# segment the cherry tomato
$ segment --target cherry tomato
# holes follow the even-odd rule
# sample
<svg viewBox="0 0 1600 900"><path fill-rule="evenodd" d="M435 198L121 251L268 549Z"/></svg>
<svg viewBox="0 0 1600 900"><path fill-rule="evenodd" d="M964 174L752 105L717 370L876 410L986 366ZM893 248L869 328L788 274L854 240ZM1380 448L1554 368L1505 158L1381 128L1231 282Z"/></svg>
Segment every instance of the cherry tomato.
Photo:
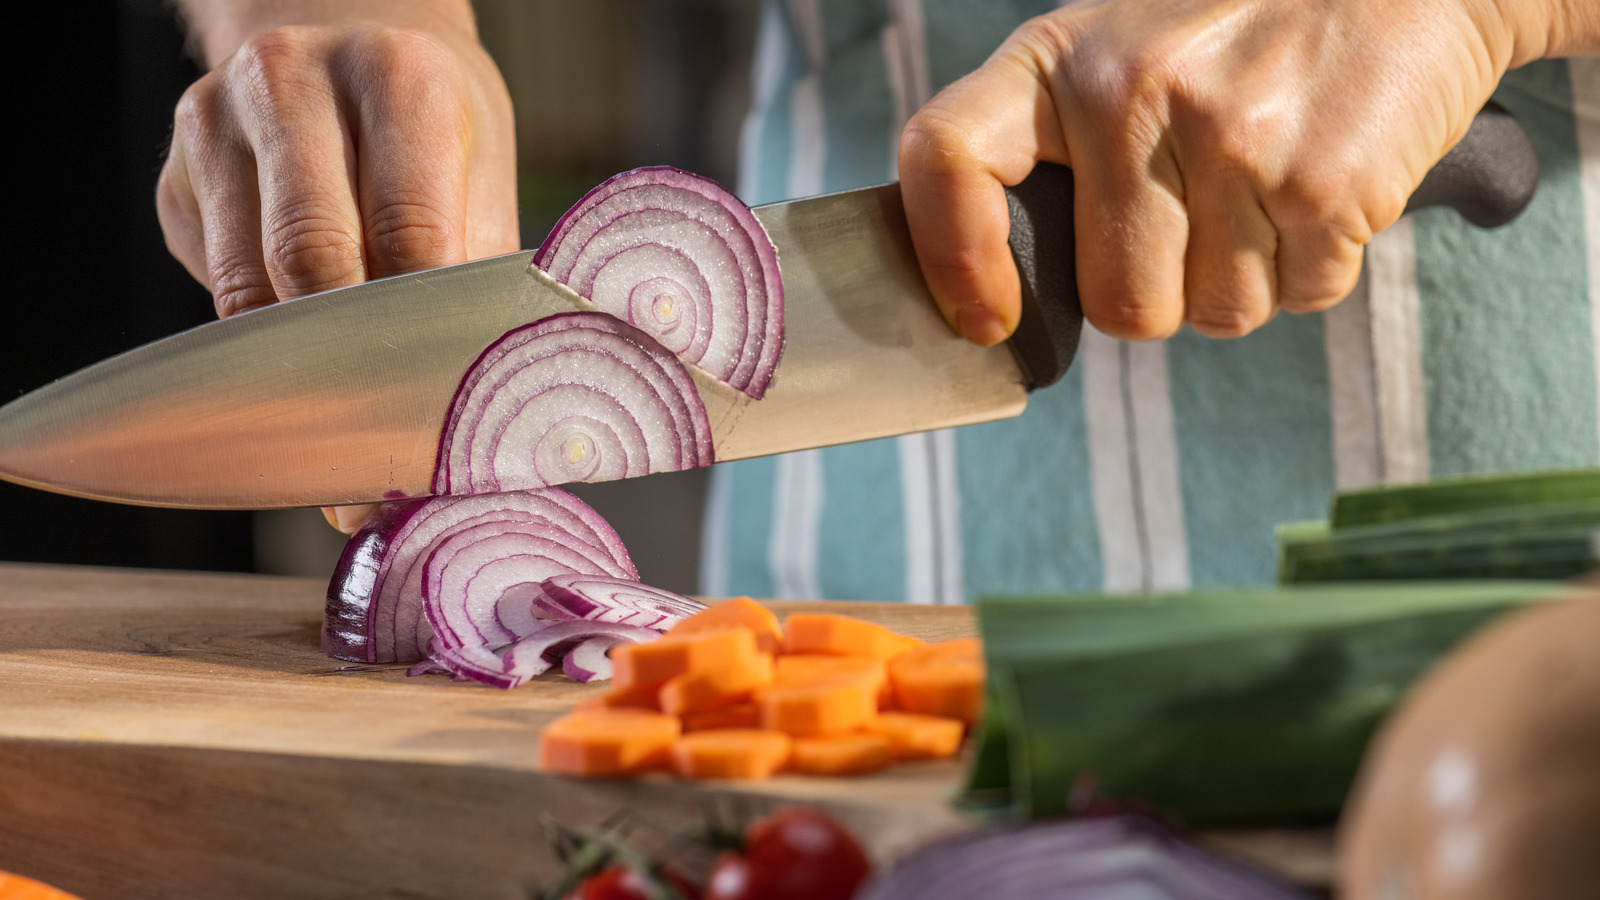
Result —
<svg viewBox="0 0 1600 900"><path fill-rule="evenodd" d="M840 824L816 810L799 808L782 810L752 824L745 832L743 850L726 852L719 857L707 886L705 900L849 900L869 875L870 865L862 849Z"/></svg>
<svg viewBox="0 0 1600 900"><path fill-rule="evenodd" d="M566 900L656 900L645 877L633 869L622 866L610 866L588 877ZM697 888L680 875L670 870L662 870L659 876L675 889L683 900L700 900L700 894Z"/></svg>

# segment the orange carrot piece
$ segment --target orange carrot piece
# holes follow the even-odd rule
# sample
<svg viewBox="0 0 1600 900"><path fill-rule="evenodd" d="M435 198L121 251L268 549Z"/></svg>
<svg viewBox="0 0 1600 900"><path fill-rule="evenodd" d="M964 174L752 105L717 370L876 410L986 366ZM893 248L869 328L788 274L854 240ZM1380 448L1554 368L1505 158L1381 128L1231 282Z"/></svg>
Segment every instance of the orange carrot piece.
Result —
<svg viewBox="0 0 1600 900"><path fill-rule="evenodd" d="M786 620L784 628L784 652L796 654L824 654L848 656L866 656L886 661L922 645L920 640L894 632L881 625L845 615L826 613L795 613Z"/></svg>
<svg viewBox="0 0 1600 900"><path fill-rule="evenodd" d="M970 638L931 644L907 653L890 662L888 670L896 705L905 711L960 719L970 726L976 723L981 713L983 702L985 671L980 639Z"/></svg>
<svg viewBox="0 0 1600 900"><path fill-rule="evenodd" d="M785 733L759 729L716 729L689 733L678 739L673 746L674 767L679 775L688 778L724 778L757 779L769 777L788 761L791 750L791 738Z"/></svg>
<svg viewBox="0 0 1600 900"><path fill-rule="evenodd" d="M827 736L845 734L860 729L877 714L877 688L873 682L859 675L845 674L810 683L774 686L756 694L756 701L761 711L762 727L801 736Z"/></svg>
<svg viewBox="0 0 1600 900"><path fill-rule="evenodd" d="M952 756L959 750L966 726L960 719L901 712L882 712L864 727L866 731L884 736L889 741L891 752L895 759L942 758Z"/></svg>
<svg viewBox="0 0 1600 900"><path fill-rule="evenodd" d="M773 658L764 652L747 657L731 657L718 666L691 671L675 676L664 683L659 691L659 700L662 711L679 716L749 700L753 691L768 687L773 684Z"/></svg>
<svg viewBox="0 0 1600 900"><path fill-rule="evenodd" d="M77 896L32 879L0 871L0 900L80 900Z"/></svg>
<svg viewBox="0 0 1600 900"><path fill-rule="evenodd" d="M802 773L822 775L843 775L864 774L880 770L891 764L893 758L889 739L880 734L866 733L856 733L836 736L811 738L797 738L793 740L790 761L791 768Z"/></svg>
<svg viewBox="0 0 1600 900"><path fill-rule="evenodd" d="M681 717L684 731L691 732L715 729L759 729L760 715L758 706L753 702L743 702L697 712L685 714Z"/></svg>
<svg viewBox="0 0 1600 900"><path fill-rule="evenodd" d="M740 596L712 605L703 610L693 614L673 625L666 634L683 634L732 627L746 627L754 634L758 649L764 653L776 653L781 646L782 633L776 614L747 597Z"/></svg>
<svg viewBox="0 0 1600 900"><path fill-rule="evenodd" d="M746 628L725 628L677 635L666 635L655 641L619 645L612 650L613 680L618 691L650 685L659 686L672 677L689 672L719 667L733 660L753 658L757 653L754 635Z"/></svg>
<svg viewBox="0 0 1600 900"><path fill-rule="evenodd" d="M672 744L681 735L681 724L675 717L642 710L612 709L576 712L554 720L539 734L538 767L547 772L603 777L633 774L669 764Z"/></svg>
<svg viewBox="0 0 1600 900"><path fill-rule="evenodd" d="M774 685L790 685L812 683L840 675L857 674L875 682L879 708L885 708L892 703L892 692L888 682L886 668L880 660L865 656L839 656L824 654L783 654L776 659L774 675Z"/></svg>
<svg viewBox="0 0 1600 900"><path fill-rule="evenodd" d="M660 711L658 696L659 690L655 684L622 689L614 688L605 694L583 700L574 705L574 711L626 708Z"/></svg>

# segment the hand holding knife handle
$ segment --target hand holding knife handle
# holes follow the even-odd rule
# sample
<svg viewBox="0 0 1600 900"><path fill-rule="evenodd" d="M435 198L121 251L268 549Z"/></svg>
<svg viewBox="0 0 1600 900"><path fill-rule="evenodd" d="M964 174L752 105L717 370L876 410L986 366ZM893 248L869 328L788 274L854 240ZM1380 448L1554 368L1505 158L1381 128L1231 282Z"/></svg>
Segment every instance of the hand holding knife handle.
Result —
<svg viewBox="0 0 1600 900"><path fill-rule="evenodd" d="M1027 179L1006 191L1011 219L1010 243L1022 282L1022 311L1019 326L1009 343L1031 391L1056 383L1074 359L1083 323L1076 282L1073 216L1073 182L1071 169L1052 163L1039 163ZM1539 163L1528 136L1507 110L1492 102L1478 113L1464 138L1431 169L1408 202L1406 212L1431 206L1450 206L1477 227L1492 228L1514 220L1532 199L1539 177Z"/></svg>

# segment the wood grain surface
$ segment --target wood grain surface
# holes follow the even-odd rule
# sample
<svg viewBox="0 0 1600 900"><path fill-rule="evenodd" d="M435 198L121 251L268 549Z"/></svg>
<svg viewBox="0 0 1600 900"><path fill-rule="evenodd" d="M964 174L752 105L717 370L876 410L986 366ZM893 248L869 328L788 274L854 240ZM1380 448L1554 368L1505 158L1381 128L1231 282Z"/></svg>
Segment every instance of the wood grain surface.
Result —
<svg viewBox="0 0 1600 900"><path fill-rule="evenodd" d="M605 687L579 685L554 673L518 690L500 691L439 676L407 678L404 665L349 665L322 656L317 637L326 584L307 579L0 564L0 868L42 879L87 898L271 897L524 898L556 872L541 833L544 815L570 826L589 826L626 813L647 841L692 824L711 809L750 816L790 801L822 806L845 821L881 862L929 838L972 825L946 803L962 775L959 761L908 764L868 777L849 779L782 777L763 782L686 783L662 776L629 781L580 780L538 773L534 765L537 734L545 722ZM861 616L927 640L970 635L974 624L969 608L884 604L772 603L780 614L820 607ZM1329 875L1325 835L1281 853L1247 833L1227 846L1315 883Z"/></svg>

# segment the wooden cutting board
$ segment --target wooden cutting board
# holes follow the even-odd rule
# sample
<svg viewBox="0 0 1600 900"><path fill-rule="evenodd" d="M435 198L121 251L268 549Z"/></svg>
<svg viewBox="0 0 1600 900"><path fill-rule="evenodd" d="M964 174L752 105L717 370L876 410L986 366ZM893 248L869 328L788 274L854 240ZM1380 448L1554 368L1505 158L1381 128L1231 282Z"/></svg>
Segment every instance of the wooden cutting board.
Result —
<svg viewBox="0 0 1600 900"><path fill-rule="evenodd" d="M326 658L317 647L325 583L306 579L0 564L0 868L40 878L87 898L287 897L523 898L557 871L542 834L542 815L570 826L592 826L621 813L632 817L647 842L699 821L708 809L750 816L790 801L819 805L841 818L882 862L934 836L973 825L946 803L962 775L959 761L908 764L868 777L840 779L785 777L755 783L688 783L659 776L631 781L580 780L539 773L534 766L538 730L577 700L605 690L551 675L514 691L500 691L439 676L407 678L403 666L348 665ZM974 621L970 609L889 604L773 602L779 614L822 607L867 618L928 640L970 635ZM1328 877L1326 835L1249 834L1218 838L1311 882Z"/></svg>

